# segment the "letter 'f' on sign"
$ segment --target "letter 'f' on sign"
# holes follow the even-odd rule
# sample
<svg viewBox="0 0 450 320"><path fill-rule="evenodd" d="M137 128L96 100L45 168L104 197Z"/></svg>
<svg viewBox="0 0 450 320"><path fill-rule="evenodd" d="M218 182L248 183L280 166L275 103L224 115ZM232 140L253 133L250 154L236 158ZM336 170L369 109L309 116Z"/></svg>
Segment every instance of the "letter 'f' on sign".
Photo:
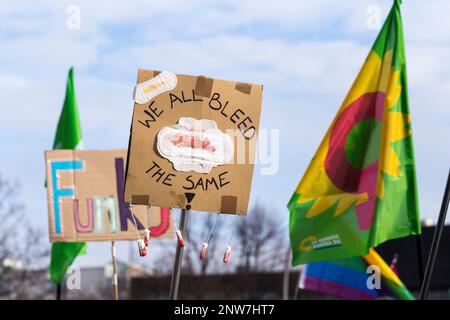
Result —
<svg viewBox="0 0 450 320"><path fill-rule="evenodd" d="M57 172L61 170L67 171L81 170L83 169L83 161L58 161L51 163L51 174L53 193L53 207L55 226L55 232L60 235L61 231L60 206L60 197L72 197L76 194L74 188L58 188L58 176Z"/></svg>

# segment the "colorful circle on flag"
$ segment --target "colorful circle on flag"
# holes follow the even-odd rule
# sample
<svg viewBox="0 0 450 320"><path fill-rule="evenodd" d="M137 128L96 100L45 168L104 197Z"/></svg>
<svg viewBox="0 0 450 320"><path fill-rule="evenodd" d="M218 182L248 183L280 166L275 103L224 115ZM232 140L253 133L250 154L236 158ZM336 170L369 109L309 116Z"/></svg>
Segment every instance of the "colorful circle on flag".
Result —
<svg viewBox="0 0 450 320"><path fill-rule="evenodd" d="M357 169L363 169L378 160L379 148L379 143L381 136L381 122L377 119L372 118L361 121L351 128L347 136L345 143L345 151L347 159L350 162L351 166Z"/></svg>
<svg viewBox="0 0 450 320"><path fill-rule="evenodd" d="M381 137L383 110L386 94L379 92L366 93L354 101L338 115L331 130L328 150L325 161L325 172L334 185L344 192L359 194L367 194L368 201L355 206L357 216L360 229L365 230L370 228L375 202L376 187L378 172L378 162Z"/></svg>

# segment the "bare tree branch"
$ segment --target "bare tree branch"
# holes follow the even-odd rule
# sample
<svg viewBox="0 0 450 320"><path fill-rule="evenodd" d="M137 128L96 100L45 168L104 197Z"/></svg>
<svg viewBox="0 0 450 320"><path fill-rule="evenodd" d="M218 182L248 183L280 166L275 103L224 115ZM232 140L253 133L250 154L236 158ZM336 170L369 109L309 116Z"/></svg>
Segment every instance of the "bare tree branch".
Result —
<svg viewBox="0 0 450 320"><path fill-rule="evenodd" d="M47 280L45 273L42 272L42 268L46 267L47 259L49 253L48 246L44 245L45 237L43 233L29 225L25 222L24 205L17 200L20 189L19 183L13 183L5 179L0 174L0 294L18 299L23 298L35 298L44 295L46 286L44 285Z"/></svg>

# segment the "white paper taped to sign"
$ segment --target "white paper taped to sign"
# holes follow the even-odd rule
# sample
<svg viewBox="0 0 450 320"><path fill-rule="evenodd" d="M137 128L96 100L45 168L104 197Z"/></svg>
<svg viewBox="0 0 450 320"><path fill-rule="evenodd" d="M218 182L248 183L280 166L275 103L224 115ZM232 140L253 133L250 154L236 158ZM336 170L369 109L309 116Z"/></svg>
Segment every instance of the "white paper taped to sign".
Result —
<svg viewBox="0 0 450 320"><path fill-rule="evenodd" d="M202 119L198 120L193 118L183 117L179 119L178 124L169 127L165 127L159 131L157 138L157 148L159 153L165 158L172 162L175 170L184 172L193 171L200 173L209 173L214 167L228 163L232 160L234 153L234 146L232 138L218 129L215 121Z"/></svg>
<svg viewBox="0 0 450 320"><path fill-rule="evenodd" d="M133 98L136 103L140 104L144 104L148 102L156 96L160 94L171 90L175 88L177 84L177 78L175 74L171 72L164 71L155 77L147 81L137 84L134 90Z"/></svg>

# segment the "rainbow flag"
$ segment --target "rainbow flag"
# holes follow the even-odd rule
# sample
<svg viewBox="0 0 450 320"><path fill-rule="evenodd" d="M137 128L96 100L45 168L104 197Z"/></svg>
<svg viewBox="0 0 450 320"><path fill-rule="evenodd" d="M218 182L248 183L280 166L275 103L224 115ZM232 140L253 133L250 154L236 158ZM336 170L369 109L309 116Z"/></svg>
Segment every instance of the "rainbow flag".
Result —
<svg viewBox="0 0 450 320"><path fill-rule="evenodd" d="M414 300L415 298L402 282L398 276L381 257L374 249L370 249L369 254L363 257L363 258L368 265L378 266L379 268L384 282L395 297L399 299L406 300Z"/></svg>
<svg viewBox="0 0 450 320"><path fill-rule="evenodd" d="M305 265L302 271L298 288L321 293L337 298L355 300L371 300L376 299L381 295L380 290L368 288L367 283L368 275L366 272L367 266L364 260L359 257L341 259L324 262L316 262Z"/></svg>
<svg viewBox="0 0 450 320"><path fill-rule="evenodd" d="M370 300L377 299L383 296L392 296L398 299L405 300L413 300L415 299L399 278L389 267L383 259L372 249L366 257L356 257L325 262L317 262L305 265L301 275L299 286L302 289L318 292L331 296L343 299L360 300ZM367 273L367 269L368 265L373 265L379 268L381 279L380 287L368 286L368 281L371 274Z"/></svg>
<svg viewBox="0 0 450 320"><path fill-rule="evenodd" d="M290 237L293 254L293 265L303 264L318 261L325 261L367 255L370 249L387 240L421 233L420 224L411 123L408 102L406 64L400 8L400 1L396 0L365 62L311 162L288 204L290 212Z"/></svg>

